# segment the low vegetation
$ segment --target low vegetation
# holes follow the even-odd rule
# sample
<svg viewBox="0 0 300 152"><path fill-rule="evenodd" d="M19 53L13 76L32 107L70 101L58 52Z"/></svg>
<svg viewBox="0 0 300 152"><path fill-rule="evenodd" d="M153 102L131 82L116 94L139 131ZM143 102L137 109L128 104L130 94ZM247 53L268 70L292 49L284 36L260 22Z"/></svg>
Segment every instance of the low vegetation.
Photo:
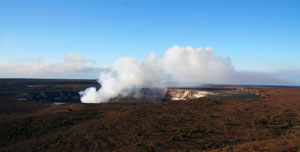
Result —
<svg viewBox="0 0 300 152"><path fill-rule="evenodd" d="M78 103L58 105L53 105L53 103L44 103L28 101L20 101L16 100L25 92L19 91L1 91L0 96L1 101L0 108L7 111L1 111L0 128L0 151L147 151L151 152L156 151L266 151L300 151L300 143L300 88L278 88L263 87L257 89L264 93L264 97L245 99L194 99L190 101L161 102L149 103L118 103L96 104L82 104Z"/></svg>

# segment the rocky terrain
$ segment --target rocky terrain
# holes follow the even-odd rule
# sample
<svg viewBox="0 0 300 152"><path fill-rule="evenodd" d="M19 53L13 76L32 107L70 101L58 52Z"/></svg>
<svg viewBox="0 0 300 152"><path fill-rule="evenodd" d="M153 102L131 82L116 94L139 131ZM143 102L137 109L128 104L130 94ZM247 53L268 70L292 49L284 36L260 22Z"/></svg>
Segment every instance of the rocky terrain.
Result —
<svg viewBox="0 0 300 152"><path fill-rule="evenodd" d="M203 88L170 88L165 91L165 98L149 99L154 94L160 94L159 90L152 92L148 89L144 89L141 94L125 98L124 97L116 99L112 102L104 104L85 104L70 102L63 104L55 104L54 97L61 96L67 99L75 96L68 92L81 90L93 86L99 87L96 81L92 80L47 80L1 79L0 84L0 151L242 151L300 151L300 87L240 86L207 86ZM37 101L33 100L35 96L46 96L52 101ZM24 99L29 93L33 99L28 98ZM142 102L147 98L153 102ZM122 102L131 100L133 102Z"/></svg>
<svg viewBox="0 0 300 152"><path fill-rule="evenodd" d="M133 103L138 102L136 103L147 102L159 102L166 101L164 102L175 101L182 101L203 98L209 99L240 98L253 98L261 96L260 92L256 89L227 88L221 88L223 89L210 87L208 88L144 88L138 89L129 94L124 95L120 95L116 98L110 99L110 102L126 102ZM80 96L79 92L82 90L67 90L55 91L51 90L53 91L39 92L35 91L35 92L24 93L22 98L17 99L20 100L29 101L48 102L74 103L80 103Z"/></svg>

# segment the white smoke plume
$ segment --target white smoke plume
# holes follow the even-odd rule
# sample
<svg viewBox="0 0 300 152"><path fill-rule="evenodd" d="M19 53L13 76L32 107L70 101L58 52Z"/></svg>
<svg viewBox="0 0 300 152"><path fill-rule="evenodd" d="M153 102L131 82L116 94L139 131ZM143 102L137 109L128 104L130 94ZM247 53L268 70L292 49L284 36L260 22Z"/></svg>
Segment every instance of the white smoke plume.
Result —
<svg viewBox="0 0 300 152"><path fill-rule="evenodd" d="M101 90L97 91L96 90L95 88L90 88L81 93L84 96L80 99L84 103L95 103L104 102L113 97L115 97L121 93L125 93L126 88L127 89L131 89L135 87L141 87L145 79L142 67L141 66L134 58L128 57L122 57L115 61L111 67L111 71L104 71L100 73L99 79L99 83L102 85Z"/></svg>
<svg viewBox="0 0 300 152"><path fill-rule="evenodd" d="M160 57L158 64L163 71L171 78L170 80L183 83L185 82L200 83L224 83L230 79L229 75L233 73L233 67L230 60L227 58L219 58L214 55L213 49L209 47L203 48L182 47L178 46L175 46L168 49L165 53L161 59Z"/></svg>
<svg viewBox="0 0 300 152"><path fill-rule="evenodd" d="M202 84L255 84L256 82L260 83L261 78L257 78L250 73L244 72L237 72L234 68L229 58L221 58L215 56L213 48L208 47L204 48L196 48L188 47L174 46L166 50L162 57L158 57L153 53L149 54L142 62L138 62L135 58L129 57L120 57L111 66L110 70L101 72L98 81L101 85L101 89L97 90L94 88L89 88L84 91L80 92L81 96L81 102L86 103L100 103L107 102L111 99L120 95L125 95L131 91L139 88L152 86L157 87L167 87L171 84L167 82L177 82L175 84L183 87L190 86L196 86ZM264 80L262 81L266 83L268 81Z"/></svg>

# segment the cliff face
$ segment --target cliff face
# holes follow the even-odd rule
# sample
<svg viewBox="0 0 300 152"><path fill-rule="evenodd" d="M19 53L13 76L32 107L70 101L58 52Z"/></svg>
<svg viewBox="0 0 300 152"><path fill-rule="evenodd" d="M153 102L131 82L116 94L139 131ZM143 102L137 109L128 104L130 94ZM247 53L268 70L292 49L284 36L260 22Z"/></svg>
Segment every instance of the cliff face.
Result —
<svg viewBox="0 0 300 152"><path fill-rule="evenodd" d="M165 96L167 99L168 100L174 101L179 100L187 100L200 98L204 97L208 95L214 95L215 93L208 91L200 90L184 89L166 89L165 92L166 90L166 94Z"/></svg>
<svg viewBox="0 0 300 152"><path fill-rule="evenodd" d="M243 99L257 97L261 97L264 95L257 89L250 88L244 89L246 88L228 89L207 89L181 88L168 88L164 89L160 88L142 88L132 92L128 94L120 95L115 98L109 100L115 102L145 102L168 101L182 101L201 98L206 97L212 99L224 100L227 99ZM68 91L51 91L28 93L25 94L25 99L30 100L44 102L80 102L80 96L78 92L81 90L70 90Z"/></svg>
<svg viewBox="0 0 300 152"><path fill-rule="evenodd" d="M74 91L57 91L45 92L29 93L25 94L25 97L29 100L37 101L42 102L76 102L80 102L80 98L79 91L81 90L78 90Z"/></svg>
<svg viewBox="0 0 300 152"><path fill-rule="evenodd" d="M216 93L211 91L203 90L190 89L170 88L165 89L143 88L142 90L135 92L132 93L128 95L122 96L112 99L112 101L141 101L145 102L162 101L174 101L187 100L200 98L205 97L209 95L214 95L218 93Z"/></svg>

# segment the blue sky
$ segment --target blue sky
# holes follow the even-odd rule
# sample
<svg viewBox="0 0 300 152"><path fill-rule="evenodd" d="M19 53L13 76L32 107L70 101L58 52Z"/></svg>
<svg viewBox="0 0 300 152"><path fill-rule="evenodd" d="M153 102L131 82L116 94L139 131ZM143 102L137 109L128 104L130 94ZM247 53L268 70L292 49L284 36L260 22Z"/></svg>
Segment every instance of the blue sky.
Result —
<svg viewBox="0 0 300 152"><path fill-rule="evenodd" d="M166 49L175 45L198 47L204 47L208 46L214 48L217 56L224 57L229 57L237 70L248 71L264 71L271 72L289 69L300 70L300 0L198 0L194 1L156 0L122 0L118 1L104 0L89 1L69 0L0 0L0 64L6 64L12 59L27 60L37 57L42 57L51 63L63 58L66 53L76 53L88 59L96 61L96 66L107 67L119 56L135 56L140 60L150 52L155 52L161 55Z"/></svg>

